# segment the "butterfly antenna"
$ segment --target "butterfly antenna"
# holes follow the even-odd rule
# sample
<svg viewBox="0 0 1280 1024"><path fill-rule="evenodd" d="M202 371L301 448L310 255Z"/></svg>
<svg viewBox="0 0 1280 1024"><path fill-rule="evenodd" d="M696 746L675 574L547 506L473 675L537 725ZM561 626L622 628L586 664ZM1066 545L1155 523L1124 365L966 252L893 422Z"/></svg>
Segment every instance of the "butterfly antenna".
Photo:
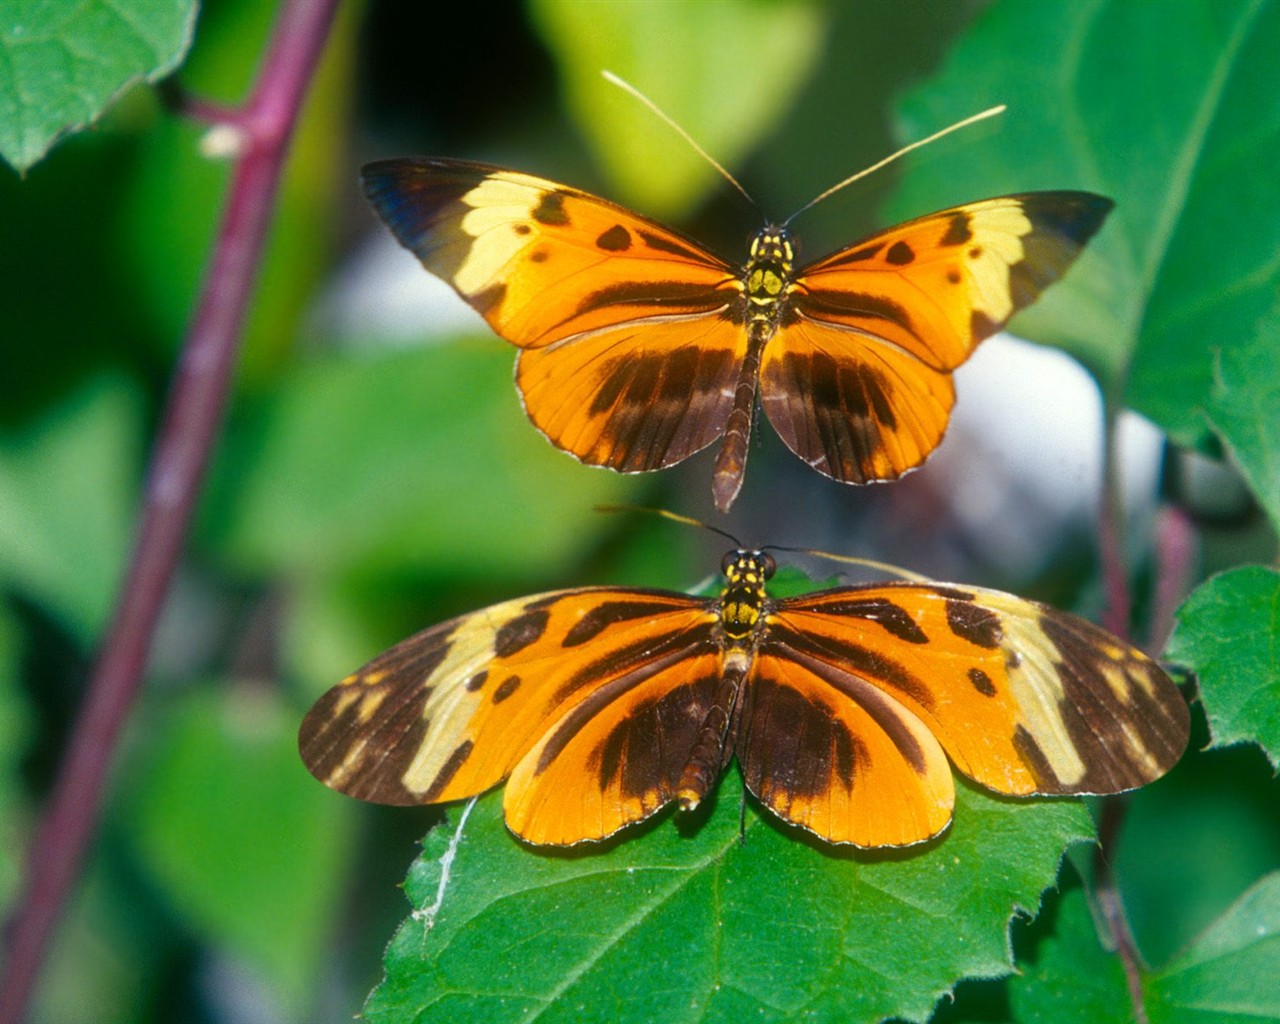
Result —
<svg viewBox="0 0 1280 1024"><path fill-rule="evenodd" d="M856 565L890 573L912 582L925 583L931 582L930 578L893 564L865 558L835 554L817 549L768 545L770 550L808 555L838 562Z"/></svg>
<svg viewBox="0 0 1280 1024"><path fill-rule="evenodd" d="M854 174L829 188L791 215L783 224L788 224L798 216L845 187L881 169L892 162L913 151L940 139L947 135L981 121L997 115L1006 110L1006 105L1001 104L961 120L925 138L909 144L871 166Z"/></svg>
<svg viewBox="0 0 1280 1024"><path fill-rule="evenodd" d="M671 521L712 531L728 540L737 548L745 546L733 535L713 525L691 517L681 515L664 509L632 505L623 503L621 504L598 504L594 506L595 511L603 513L621 513L628 512L654 515Z"/></svg>
<svg viewBox="0 0 1280 1024"><path fill-rule="evenodd" d="M716 160L679 124L646 95L630 83L608 70L602 70L601 74L606 80L627 92L642 103L671 128L697 153L721 174L734 189L739 192L752 207L759 211L759 207L745 189L722 164Z"/></svg>

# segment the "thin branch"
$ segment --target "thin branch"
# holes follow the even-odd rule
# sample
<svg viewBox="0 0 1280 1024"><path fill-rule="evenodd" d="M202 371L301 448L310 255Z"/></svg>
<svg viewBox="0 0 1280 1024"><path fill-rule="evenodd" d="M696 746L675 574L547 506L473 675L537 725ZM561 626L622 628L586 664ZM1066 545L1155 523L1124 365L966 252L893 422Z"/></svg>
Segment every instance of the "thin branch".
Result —
<svg viewBox="0 0 1280 1024"><path fill-rule="evenodd" d="M1110 858L1117 844L1120 831L1127 813L1129 797L1123 796L1103 800L1099 833L1099 841L1094 853L1095 890L1099 909L1115 951L1122 964L1136 1024L1150 1024L1145 1008L1142 980L1145 967L1130 928L1113 871Z"/></svg>
<svg viewBox="0 0 1280 1024"><path fill-rule="evenodd" d="M7 953L0 983L0 1024L18 1024L24 1017L51 935L74 885L88 843L97 827L104 785L123 724L127 720L143 674L154 630L181 551L212 447L220 429L245 314L256 276L290 134L330 29L338 0L284 0L256 86L239 119L247 144L235 168L226 209L160 427L142 500L141 524L126 577L46 809L27 854L23 892L7 931Z"/></svg>
<svg viewBox="0 0 1280 1024"><path fill-rule="evenodd" d="M1156 523L1155 542L1155 570L1153 608L1148 643L1149 653L1157 654L1164 649L1173 630L1176 611L1187 593L1192 580L1197 548L1195 529L1188 515L1179 507L1168 505L1160 509Z"/></svg>
<svg viewBox="0 0 1280 1024"><path fill-rule="evenodd" d="M1131 596L1123 542L1123 487L1120 478L1120 463L1116 451L1118 413L1115 405L1104 395L1103 463L1101 496L1098 512L1098 539L1100 567L1106 600L1100 623L1112 633L1128 640L1130 629Z"/></svg>
<svg viewBox="0 0 1280 1024"><path fill-rule="evenodd" d="M1124 553L1123 530L1125 515L1120 465L1116 450L1118 411L1116 405L1104 395L1103 476L1098 521L1100 566L1106 598L1101 624L1123 639L1129 639L1132 596ZM1098 842L1094 855L1094 879L1096 900L1112 946L1122 964L1136 1024L1148 1024L1142 988L1144 965L1127 920L1122 899L1111 863L1129 806L1128 797L1121 796L1102 800Z"/></svg>

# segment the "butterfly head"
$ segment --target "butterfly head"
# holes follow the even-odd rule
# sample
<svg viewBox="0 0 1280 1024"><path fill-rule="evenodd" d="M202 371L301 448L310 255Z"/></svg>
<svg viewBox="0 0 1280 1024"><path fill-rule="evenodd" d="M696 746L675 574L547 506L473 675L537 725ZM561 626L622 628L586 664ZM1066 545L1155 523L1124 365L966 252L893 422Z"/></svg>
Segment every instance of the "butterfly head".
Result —
<svg viewBox="0 0 1280 1024"><path fill-rule="evenodd" d="M740 640L749 636L760 618L766 599L765 583L776 572L776 563L770 554L757 550L738 549L727 554L722 561L722 571L727 581L720 599L720 615L722 627L730 638Z"/></svg>

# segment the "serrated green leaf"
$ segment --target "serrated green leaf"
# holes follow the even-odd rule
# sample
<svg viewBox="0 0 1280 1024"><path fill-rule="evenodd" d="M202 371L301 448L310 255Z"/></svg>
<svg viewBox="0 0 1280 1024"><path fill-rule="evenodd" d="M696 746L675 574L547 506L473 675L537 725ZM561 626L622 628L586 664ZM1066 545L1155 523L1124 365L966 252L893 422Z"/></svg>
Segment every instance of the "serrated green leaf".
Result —
<svg viewBox="0 0 1280 1024"><path fill-rule="evenodd" d="M509 572L512 562L551 568L582 549L584 533L603 528L591 507L596 502L619 502L635 491L633 479L602 470L587 470L555 449L527 422L511 380L512 352L492 340L478 345L448 344L372 359L329 358L298 369L269 400L255 426L246 428L239 449L228 453L226 465L237 469L225 484L222 537L233 557L252 571L333 572L357 566L363 571Z"/></svg>
<svg viewBox="0 0 1280 1024"><path fill-rule="evenodd" d="M191 43L197 7L192 0L0 0L0 155L21 172L43 157L58 137L93 123L119 94L135 83L158 81L180 64Z"/></svg>
<svg viewBox="0 0 1280 1024"><path fill-rule="evenodd" d="M1274 766L1280 759L1280 572L1260 566L1251 566L1219 574L1196 590L1178 612L1176 629L1168 648L1167 656L1196 670L1215 746L1247 741L1260 742Z"/></svg>
<svg viewBox="0 0 1280 1024"><path fill-rule="evenodd" d="M535 0L530 7L535 23L559 64L570 110L618 189L619 197L651 215L674 217L686 212L720 181L714 169L637 100L601 79L601 70L610 70L639 88L680 124L716 159L731 169L775 125L815 66L827 14L817 3L766 3L732 4L677 0L656 4L603 0L588 4L551 0Z"/></svg>
<svg viewBox="0 0 1280 1024"><path fill-rule="evenodd" d="M1176 628L1167 649L1168 658L1187 665L1197 673L1214 746L1225 746L1246 741L1260 744L1274 768L1280 766L1280 573L1257 565L1221 573L1198 588L1179 609Z"/></svg>
<svg viewBox="0 0 1280 1024"><path fill-rule="evenodd" d="M97 634L111 606L130 537L130 515L136 499L135 482L141 442L140 412L132 392L118 379L102 379L91 384L20 436L0 439L0 581L29 595L57 615L66 627L84 641Z"/></svg>
<svg viewBox="0 0 1280 1024"><path fill-rule="evenodd" d="M305 1005L320 962L325 927L341 894L328 881L341 872L349 854L353 808L319 788L298 762L295 737L296 715L271 691L242 684L217 692L202 690L189 693L147 731L152 741L132 769L124 816L129 836L156 883L189 922L222 949L248 959L298 1004Z"/></svg>
<svg viewBox="0 0 1280 1024"><path fill-rule="evenodd" d="M1161 969L1143 977L1143 1002L1148 1024L1255 1024L1280 1018L1280 872L1264 877L1217 920L1185 952ZM1052 936L1041 943L1034 964L1023 966L1022 974L1009 983L1011 1005L1018 1024L1093 1024L1099 1020L1126 1024L1135 1020L1123 967L1118 957L1102 947L1082 890L1072 890L1061 899Z"/></svg>
<svg viewBox="0 0 1280 1024"><path fill-rule="evenodd" d="M1274 365L1280 357L1274 338L1259 339L1260 316L1272 306L1280 276L1280 198L1263 169L1280 163L1280 92L1274 88L1274 54L1280 50L1280 5L1270 0L1188 0L1175 4L1137 4L1114 0L1002 3L986 11L951 55L943 72L904 103L903 134L913 138L993 103L1008 102L1011 109L985 137L958 139L944 151L916 162L906 180L903 204L915 214L944 203L1033 188L1087 188L1115 198L1118 207L1077 266L1014 326L1022 334L1059 345L1084 360L1109 388L1186 444L1206 436L1204 410L1213 407L1213 368L1219 352L1239 344L1253 344L1252 365ZM1259 390L1273 424L1280 416L1272 391ZM1221 428L1231 444L1235 420L1224 416Z"/></svg>
<svg viewBox="0 0 1280 1024"><path fill-rule="evenodd" d="M952 829L943 840L918 849L853 855L811 840L748 809L744 840L739 839L739 785L730 778L701 826L693 829L666 816L599 850L549 854L521 846L501 825L500 793L477 803L451 860L446 851L457 830L444 825L430 835L405 887L418 914L405 922L387 952L387 978L365 1008L371 1024L528 1020L590 1022L833 1021L925 1020L961 976L998 977L1010 971L1007 925L1017 909L1035 912L1042 891L1053 883L1064 847L1092 835L1089 817L1077 801L1001 801L961 785ZM440 896L443 863L449 872Z"/></svg>

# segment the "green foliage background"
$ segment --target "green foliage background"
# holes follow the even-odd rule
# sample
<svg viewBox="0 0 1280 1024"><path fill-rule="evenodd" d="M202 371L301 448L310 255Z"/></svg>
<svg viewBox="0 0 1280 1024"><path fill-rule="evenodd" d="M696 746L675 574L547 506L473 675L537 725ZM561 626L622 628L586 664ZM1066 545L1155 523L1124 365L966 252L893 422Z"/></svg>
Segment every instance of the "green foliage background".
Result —
<svg viewBox="0 0 1280 1024"><path fill-rule="evenodd" d="M998 101L1011 106L998 124L951 139L809 212L796 225L814 255L892 219L1011 190L1084 187L1115 197L1118 210L1072 274L1017 325L1023 334L1070 351L1093 372L1109 402L1139 408L1180 445L1228 459L1248 487L1243 509L1211 519L1171 484L1163 497L1195 520L1200 559L1167 656L1197 671L1202 699L1192 751L1168 778L1132 796L1114 867L1148 971L1142 980L1151 1022L1280 1020L1280 584L1273 566L1280 507L1280 196L1272 182L1280 157L1280 3L1254 0L950 3L528 3L486 17L384 2L345 5L297 136L247 332L233 405L83 883L48 964L34 1020L348 1020L387 970L366 1011L371 1020L796 1020L1083 1021L1127 1019L1125 975L1092 923L1087 863L1090 816L1080 802L1008 802L964 788L951 833L916 851L848 856L800 839L748 809L738 844L740 782L731 769L705 819L679 828L666 817L600 852L555 857L521 848L502 828L496 797L432 830L404 888L415 908L432 907L450 866L440 907L410 919L397 884L439 812L361 808L315 784L297 760L293 733L311 699L370 655L426 623L526 592L602 581L690 588L718 564L718 544L665 524L592 514L596 501L641 501L711 518L705 460L655 477L623 478L581 467L551 449L524 420L510 382L512 352L479 327L431 337L335 312L341 269L378 229L357 196L356 171L363 159L418 151L503 162L602 192L735 254L758 218L659 122L597 76L605 66L643 87L778 216L895 146ZM244 96L275 12L255 0L139 0L0 0L0 154L24 175L0 168L0 897L7 907L20 893L20 859L53 772L131 542L140 475L226 192L227 166L200 155L201 129L170 114L150 86L176 68L183 87L229 104ZM883 528L868 493L809 479L765 436L730 528L748 538L876 555ZM1022 593L1097 612L1095 551L1066 541L1048 577L1016 581ZM1153 532L1141 523L1129 540L1142 635L1151 598ZM968 582L1010 586L975 561Z"/></svg>

